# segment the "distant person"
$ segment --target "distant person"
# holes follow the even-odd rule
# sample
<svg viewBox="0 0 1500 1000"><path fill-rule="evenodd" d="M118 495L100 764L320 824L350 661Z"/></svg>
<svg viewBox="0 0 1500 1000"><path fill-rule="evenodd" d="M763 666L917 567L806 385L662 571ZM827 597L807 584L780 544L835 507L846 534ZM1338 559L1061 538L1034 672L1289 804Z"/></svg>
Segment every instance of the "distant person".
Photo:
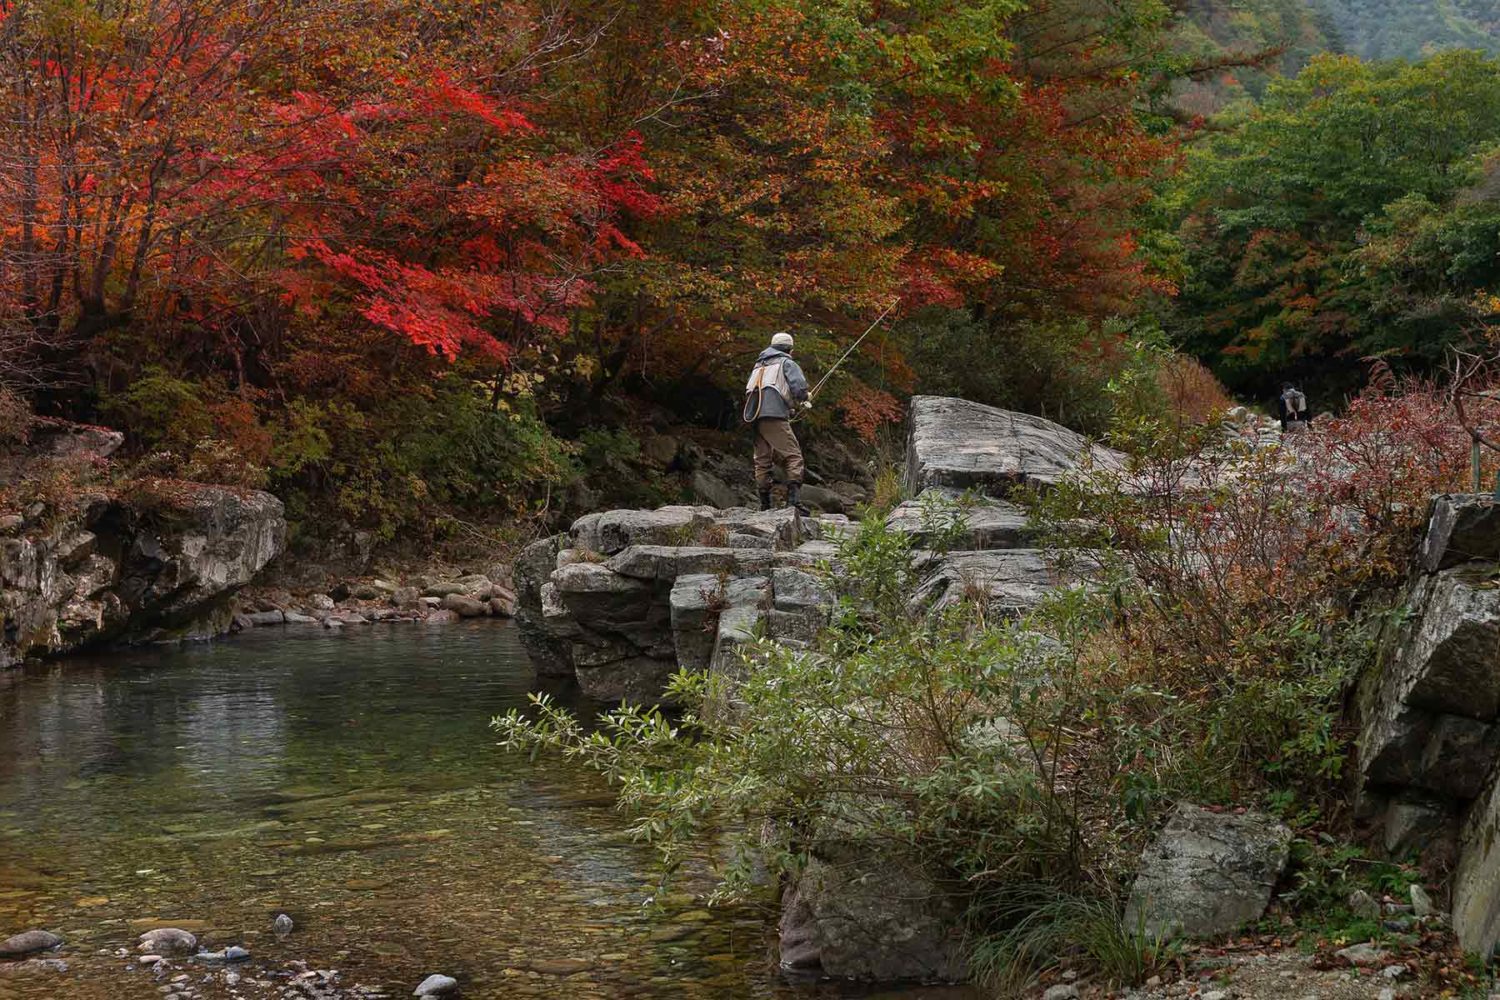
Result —
<svg viewBox="0 0 1500 1000"><path fill-rule="evenodd" d="M778 461L784 464L787 477L786 505L806 514L799 501L804 469L804 461L800 445L791 427L791 417L797 408L810 409L809 387L805 375L791 356L795 341L789 333L779 332L772 337L770 346L759 355L747 383L743 419L754 426L754 472L761 510L770 510L773 466Z"/></svg>
<svg viewBox="0 0 1500 1000"><path fill-rule="evenodd" d="M1306 395L1289 382L1284 382L1281 387L1281 391L1278 401L1280 424L1283 432L1305 429L1309 417Z"/></svg>

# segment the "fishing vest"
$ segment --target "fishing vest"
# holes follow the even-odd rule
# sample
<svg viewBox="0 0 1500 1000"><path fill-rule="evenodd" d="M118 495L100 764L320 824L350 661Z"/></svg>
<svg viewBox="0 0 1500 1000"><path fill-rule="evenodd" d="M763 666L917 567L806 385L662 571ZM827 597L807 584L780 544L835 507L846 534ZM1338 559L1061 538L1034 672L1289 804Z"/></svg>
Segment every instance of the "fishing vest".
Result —
<svg viewBox="0 0 1500 1000"><path fill-rule="evenodd" d="M779 394L790 411L792 399L791 388L783 367L788 359L784 356L762 364L758 364L753 370L747 382L745 391L746 395L742 417L745 422L750 423L758 419L761 407L762 394L765 389L772 389Z"/></svg>

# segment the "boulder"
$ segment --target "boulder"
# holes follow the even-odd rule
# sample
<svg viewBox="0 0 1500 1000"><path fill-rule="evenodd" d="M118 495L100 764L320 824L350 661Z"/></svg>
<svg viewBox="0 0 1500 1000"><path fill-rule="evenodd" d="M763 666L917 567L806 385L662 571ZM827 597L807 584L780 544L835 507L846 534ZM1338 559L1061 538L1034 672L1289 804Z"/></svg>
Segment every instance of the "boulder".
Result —
<svg viewBox="0 0 1500 1000"><path fill-rule="evenodd" d="M417 606L422 603L422 593L415 587L403 586L395 589L390 596L391 603L395 606L401 608L409 608Z"/></svg>
<svg viewBox="0 0 1500 1000"><path fill-rule="evenodd" d="M784 896L778 934L781 966L793 972L867 981L959 982L967 976L961 906L922 869L903 858L870 855L863 858L813 859Z"/></svg>
<svg viewBox="0 0 1500 1000"><path fill-rule="evenodd" d="M677 662L684 670L706 670L712 659L718 628L719 614L727 604L722 580L714 574L688 574L676 578L669 596L669 616Z"/></svg>
<svg viewBox="0 0 1500 1000"><path fill-rule="evenodd" d="M821 577L802 569L790 567L779 567L771 573L772 606L769 612L770 636L780 642L801 645L811 643L828 623L835 598Z"/></svg>
<svg viewBox="0 0 1500 1000"><path fill-rule="evenodd" d="M551 575L557 568L558 555L570 541L568 535L556 535L538 540L526 546L516 560L513 571L516 587L516 611L519 638L538 673L549 676L572 677L573 667L568 653L569 643L568 635L558 635L555 626L566 617L566 612L558 601L556 589L551 582ZM544 588L548 588L548 601L544 602ZM550 617L549 610L543 603L550 603Z"/></svg>
<svg viewBox="0 0 1500 1000"><path fill-rule="evenodd" d="M433 974L426 977L415 989L413 996L422 997L441 997L454 996L458 995L459 983L451 977L440 974Z"/></svg>
<svg viewBox="0 0 1500 1000"><path fill-rule="evenodd" d="M479 600L462 593L451 593L443 597L441 607L457 614L463 618L473 618L487 616L490 612L490 608L487 602Z"/></svg>
<svg viewBox="0 0 1500 1000"><path fill-rule="evenodd" d="M440 580L427 585L423 591L423 596L429 597L442 598L455 594L466 594L467 590L464 584L454 580Z"/></svg>
<svg viewBox="0 0 1500 1000"><path fill-rule="evenodd" d="M1002 498L1012 487L1029 484L1051 485L1086 461L1112 468L1123 468L1123 455L1091 443L1079 434L1042 418L947 397L915 396L910 405L905 483L912 496L932 487L972 489Z"/></svg>
<svg viewBox="0 0 1500 1000"><path fill-rule="evenodd" d="M723 480L704 470L694 471L691 480L691 487L694 497L719 509L730 509L741 506L744 501L740 494Z"/></svg>
<svg viewBox="0 0 1500 1000"><path fill-rule="evenodd" d="M956 551L931 557L922 569L923 579L915 595L916 605L933 610L940 610L966 599L981 599L988 602L991 609L1002 614L1018 615L1033 608L1048 594L1065 582L1041 550L997 550L986 551Z"/></svg>
<svg viewBox="0 0 1500 1000"><path fill-rule="evenodd" d="M800 499L803 504L813 510L819 512L842 513L849 509L850 503L846 497L830 489L818 486L804 485L800 493Z"/></svg>
<svg viewBox="0 0 1500 1000"><path fill-rule="evenodd" d="M629 575L623 575L604 565L584 562L567 565L553 574L552 583L556 588L559 601L576 621L588 623L591 628L617 628L623 625L641 624L651 620L655 599L652 587L642 580Z"/></svg>
<svg viewBox="0 0 1500 1000"><path fill-rule="evenodd" d="M918 499L899 504L887 519L888 526L909 535L917 548L931 547L940 536L950 538L952 549L975 550L1033 548L1037 545L1037 534L1024 510L1009 502L990 500L968 503L955 490L926 490Z"/></svg>
<svg viewBox="0 0 1500 1000"><path fill-rule="evenodd" d="M1430 509L1428 528L1419 549L1418 564L1422 571L1432 573L1478 559L1493 561L1500 560L1500 506L1492 494L1461 494L1435 496Z"/></svg>
<svg viewBox="0 0 1500 1000"><path fill-rule="evenodd" d="M491 614L496 617L507 618L513 618L516 613L516 605L514 597L506 598L496 596L491 598L488 602Z"/></svg>
<svg viewBox="0 0 1500 1000"><path fill-rule="evenodd" d="M44 930L29 930L12 936L0 942L0 958L16 958L59 948L64 942L62 937Z"/></svg>
<svg viewBox="0 0 1500 1000"><path fill-rule="evenodd" d="M695 542L699 531L713 525L716 512L713 508L698 506L668 506L653 510L615 510L587 515L575 522L569 532L574 547L605 556L611 556L632 545L683 545Z"/></svg>
<svg viewBox="0 0 1500 1000"><path fill-rule="evenodd" d="M142 934L139 939L138 950L148 953L160 955L179 954L191 954L197 949L198 940L194 934L183 929L170 927L150 930Z"/></svg>
<svg viewBox="0 0 1500 1000"><path fill-rule="evenodd" d="M28 433L29 447L36 453L56 458L101 459L112 455L125 442L123 433L109 428L72 422L55 418L39 417L34 419Z"/></svg>
<svg viewBox="0 0 1500 1000"><path fill-rule="evenodd" d="M722 547L642 545L630 546L611 558L606 565L609 571L620 576L645 581L657 581L668 583L683 575L712 573L737 574L767 571L775 561L774 553L760 550Z"/></svg>
<svg viewBox="0 0 1500 1000"><path fill-rule="evenodd" d="M765 577L742 577L728 581L723 590L723 608L719 613L710 669L718 672L739 675L743 669L742 649L766 634L767 613L770 605L770 580Z"/></svg>
<svg viewBox="0 0 1500 1000"><path fill-rule="evenodd" d="M660 701L668 681L677 668L675 660L638 656L625 659L612 660L600 666L588 666L579 662L575 669L579 686L585 696L598 701L647 705Z"/></svg>
<svg viewBox="0 0 1500 1000"><path fill-rule="evenodd" d="M1258 813L1217 813L1183 803L1144 856L1124 914L1127 927L1142 926L1149 935L1201 938L1226 934L1262 917L1289 858L1291 830L1275 819Z"/></svg>

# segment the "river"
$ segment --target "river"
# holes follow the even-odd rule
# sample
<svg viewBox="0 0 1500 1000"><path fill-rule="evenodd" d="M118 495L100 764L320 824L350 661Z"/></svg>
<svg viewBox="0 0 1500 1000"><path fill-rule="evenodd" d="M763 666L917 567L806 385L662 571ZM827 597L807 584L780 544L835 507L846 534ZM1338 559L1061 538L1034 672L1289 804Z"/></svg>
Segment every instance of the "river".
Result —
<svg viewBox="0 0 1500 1000"><path fill-rule="evenodd" d="M789 986L774 971L766 913L749 907L706 909L699 897L710 886L702 872L684 877L652 904L657 871L650 851L631 841L603 783L557 759L530 762L496 749L487 721L524 702L533 676L511 625L477 622L449 625L380 625L331 633L315 628L260 629L220 643L144 649L0 673L0 937L36 926L64 935L67 971L0 972L0 998L270 997L307 969L336 970L339 991L358 983L372 995L407 996L429 972L455 976L468 997L803 997L848 994L827 984ZM127 954L143 929L179 926L199 934L203 948L247 947L252 957L233 973L185 961L153 972ZM278 939L271 923L283 911L295 921L293 933Z"/></svg>

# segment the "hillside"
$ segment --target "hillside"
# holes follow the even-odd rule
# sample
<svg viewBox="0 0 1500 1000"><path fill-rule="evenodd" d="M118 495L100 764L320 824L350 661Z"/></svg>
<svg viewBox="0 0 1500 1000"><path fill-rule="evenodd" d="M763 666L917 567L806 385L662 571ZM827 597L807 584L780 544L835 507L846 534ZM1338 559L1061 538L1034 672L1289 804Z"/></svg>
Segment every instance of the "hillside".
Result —
<svg viewBox="0 0 1500 1000"><path fill-rule="evenodd" d="M1500 51L1500 10L1492 0L1188 0L1180 5L1176 45L1180 54L1207 61L1231 54L1264 54L1263 66L1236 68L1178 86L1177 105L1192 113L1209 114L1244 96L1259 97L1272 74L1295 75L1313 54L1322 51L1342 52L1368 59L1415 58L1441 49L1476 48L1491 52Z"/></svg>
<svg viewBox="0 0 1500 1000"><path fill-rule="evenodd" d="M1369 59L1398 58L1415 58L1434 50L1450 48L1478 48L1493 52L1500 51L1500 11L1492 0L1313 0L1331 28L1330 47Z"/></svg>

